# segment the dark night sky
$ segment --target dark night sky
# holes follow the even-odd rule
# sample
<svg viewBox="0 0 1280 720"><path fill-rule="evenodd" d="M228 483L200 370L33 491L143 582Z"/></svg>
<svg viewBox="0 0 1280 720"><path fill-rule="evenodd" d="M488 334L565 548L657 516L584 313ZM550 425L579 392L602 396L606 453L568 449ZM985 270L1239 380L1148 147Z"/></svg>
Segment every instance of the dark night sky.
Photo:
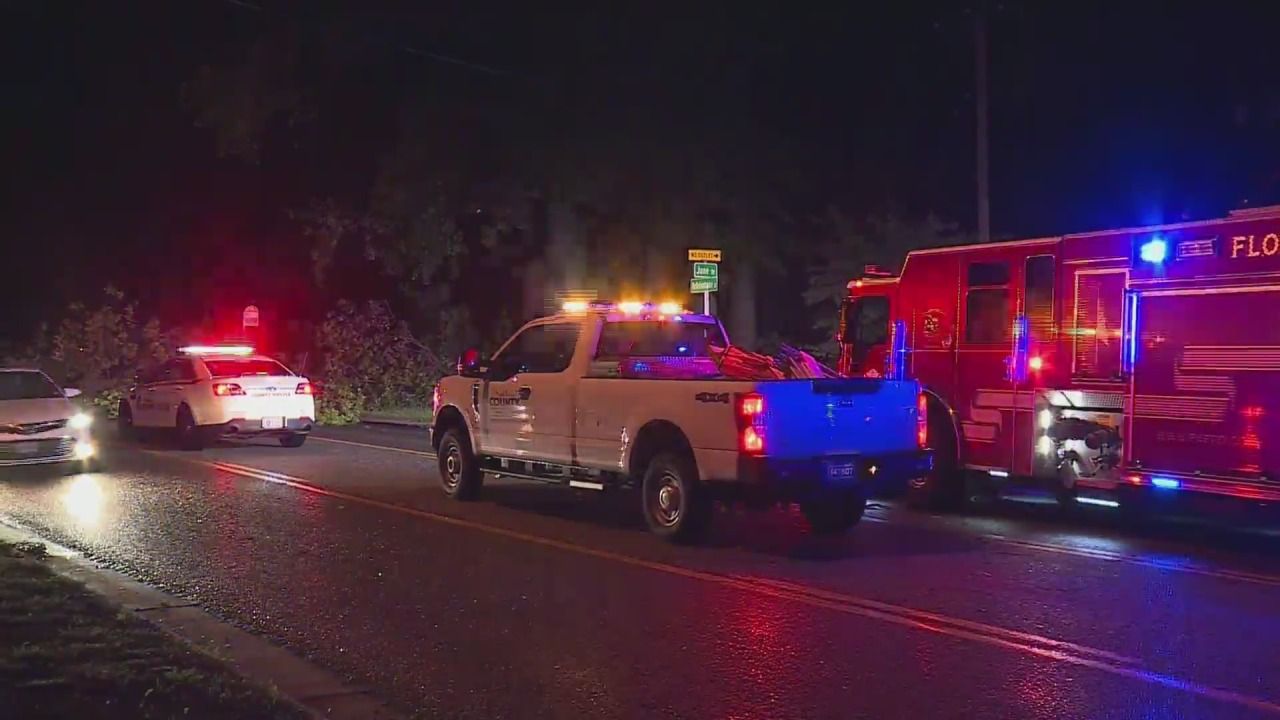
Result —
<svg viewBox="0 0 1280 720"><path fill-rule="evenodd" d="M578 126L607 125L677 144L716 130L726 117L748 118L761 136L798 149L802 164L856 210L933 213L973 226L972 17L957 3L907 3L904 7L832 10L746 3L691 9L675 4L563 8L418 4L413 12L359 7L348 14L319 11L312 4L256 2L261 11L225 0L171 2L5 2L2 237L1 338L29 333L36 319L112 281L165 314L182 315L204 302L199 288L215 285L233 301L265 294L316 299L307 279L307 247L286 215L314 192L359 194L384 144L378 129L391 116L402 87L416 83L440 88L439 102L496 98L504 112L533 97L532 112L556 111ZM1260 205L1280 199L1280 90L1276 14L1263 3L990 3L992 226L998 238L1211 216L1246 201ZM211 133L196 127L179 100L182 83L260 23L280 20L361 28L370 42L402 48L388 62L361 68L360 90L348 97L342 135L319 135L303 121L256 165L218 157ZM235 286L245 257L281 270L271 288Z"/></svg>

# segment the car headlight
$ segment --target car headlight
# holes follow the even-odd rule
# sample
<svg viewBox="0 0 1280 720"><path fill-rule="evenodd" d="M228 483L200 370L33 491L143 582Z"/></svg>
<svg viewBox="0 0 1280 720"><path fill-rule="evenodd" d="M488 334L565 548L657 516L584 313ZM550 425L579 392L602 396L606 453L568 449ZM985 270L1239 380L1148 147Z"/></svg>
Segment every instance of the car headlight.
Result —
<svg viewBox="0 0 1280 720"><path fill-rule="evenodd" d="M69 426L75 430L85 430L92 424L92 416L86 413L77 413L69 419Z"/></svg>

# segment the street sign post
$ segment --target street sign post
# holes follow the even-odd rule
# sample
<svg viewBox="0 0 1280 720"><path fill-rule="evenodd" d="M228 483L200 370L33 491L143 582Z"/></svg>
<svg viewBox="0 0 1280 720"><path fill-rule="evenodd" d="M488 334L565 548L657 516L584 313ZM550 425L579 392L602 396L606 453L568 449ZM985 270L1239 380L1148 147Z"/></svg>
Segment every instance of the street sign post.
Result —
<svg viewBox="0 0 1280 720"><path fill-rule="evenodd" d="M722 258L722 251L717 249L688 249L688 260L693 263L690 293L703 293L703 313L710 315L710 293L718 291L718 264Z"/></svg>

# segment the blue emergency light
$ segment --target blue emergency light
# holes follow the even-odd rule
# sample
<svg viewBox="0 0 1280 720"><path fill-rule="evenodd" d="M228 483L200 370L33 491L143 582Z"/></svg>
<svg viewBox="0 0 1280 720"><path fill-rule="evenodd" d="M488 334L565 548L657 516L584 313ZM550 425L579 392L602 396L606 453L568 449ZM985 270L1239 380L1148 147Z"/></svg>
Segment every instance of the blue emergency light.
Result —
<svg viewBox="0 0 1280 720"><path fill-rule="evenodd" d="M1154 264L1162 264L1167 258L1169 249L1167 241L1159 237L1154 237L1141 245L1139 251L1139 256L1142 261Z"/></svg>

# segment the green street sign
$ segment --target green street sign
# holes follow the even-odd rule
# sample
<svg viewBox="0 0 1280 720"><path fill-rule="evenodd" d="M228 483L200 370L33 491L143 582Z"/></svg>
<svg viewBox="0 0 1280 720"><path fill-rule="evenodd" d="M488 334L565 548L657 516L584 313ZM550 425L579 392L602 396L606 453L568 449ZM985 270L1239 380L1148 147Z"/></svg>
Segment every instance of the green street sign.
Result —
<svg viewBox="0 0 1280 720"><path fill-rule="evenodd" d="M711 262L695 262L693 265L693 279L705 279L716 280L718 277L718 264Z"/></svg>
<svg viewBox="0 0 1280 720"><path fill-rule="evenodd" d="M718 288L718 278L713 276L709 278L696 278L691 280L690 285L690 293L699 293L716 292Z"/></svg>

